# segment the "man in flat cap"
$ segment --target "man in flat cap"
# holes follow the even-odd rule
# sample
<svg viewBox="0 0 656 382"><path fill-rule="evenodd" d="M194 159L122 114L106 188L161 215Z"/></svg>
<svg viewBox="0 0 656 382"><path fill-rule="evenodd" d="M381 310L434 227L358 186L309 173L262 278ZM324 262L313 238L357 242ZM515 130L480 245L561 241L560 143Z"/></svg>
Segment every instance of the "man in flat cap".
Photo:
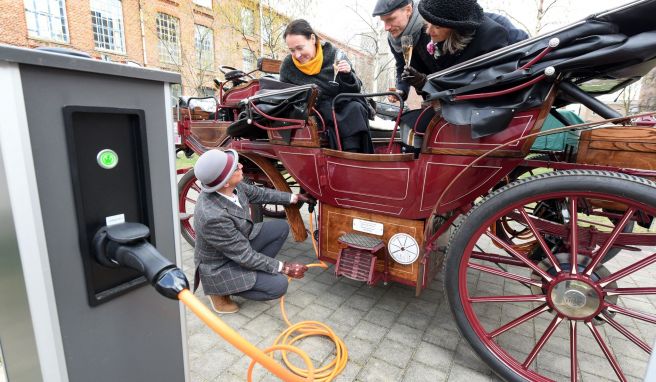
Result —
<svg viewBox="0 0 656 382"><path fill-rule="evenodd" d="M381 19L388 34L388 40L396 65L396 87L403 99L407 99L410 86L414 86L419 95L426 81L426 76L437 71L434 57L426 48L431 41L430 36L426 33L425 22L417 9L417 4L410 0L378 0L374 8L372 15ZM509 42L514 43L528 38L528 34L522 30L517 28L504 16L493 13L484 14L503 27L508 31ZM402 36L412 36L413 47L410 68L406 68L401 42ZM389 97L390 102L396 102L396 98Z"/></svg>

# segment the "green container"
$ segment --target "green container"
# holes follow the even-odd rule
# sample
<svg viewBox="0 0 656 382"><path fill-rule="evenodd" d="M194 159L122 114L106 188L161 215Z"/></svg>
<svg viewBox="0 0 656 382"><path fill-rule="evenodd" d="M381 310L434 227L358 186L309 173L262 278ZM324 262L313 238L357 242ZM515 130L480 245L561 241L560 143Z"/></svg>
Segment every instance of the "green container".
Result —
<svg viewBox="0 0 656 382"><path fill-rule="evenodd" d="M567 146L578 147L579 135L575 132L563 132L559 133L538 137L530 150L549 151L564 151ZM541 130L542 131L547 131L565 126L560 121L550 114L545 121ZM561 115L571 124L579 124L585 122L576 114L567 110L558 110L557 112Z"/></svg>

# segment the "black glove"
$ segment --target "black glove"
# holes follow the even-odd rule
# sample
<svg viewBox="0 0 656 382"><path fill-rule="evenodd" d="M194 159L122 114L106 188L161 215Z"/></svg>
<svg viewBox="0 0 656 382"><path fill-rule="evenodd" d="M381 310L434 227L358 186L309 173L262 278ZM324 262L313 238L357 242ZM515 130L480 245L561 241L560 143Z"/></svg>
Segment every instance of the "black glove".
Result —
<svg viewBox="0 0 656 382"><path fill-rule="evenodd" d="M412 86L418 91L421 91L426 82L427 76L424 74L419 72L412 67L406 67L402 73L401 78L407 82Z"/></svg>
<svg viewBox="0 0 656 382"><path fill-rule="evenodd" d="M305 194L296 194L297 200L296 204L306 203L312 205L316 204L316 200L310 197Z"/></svg>

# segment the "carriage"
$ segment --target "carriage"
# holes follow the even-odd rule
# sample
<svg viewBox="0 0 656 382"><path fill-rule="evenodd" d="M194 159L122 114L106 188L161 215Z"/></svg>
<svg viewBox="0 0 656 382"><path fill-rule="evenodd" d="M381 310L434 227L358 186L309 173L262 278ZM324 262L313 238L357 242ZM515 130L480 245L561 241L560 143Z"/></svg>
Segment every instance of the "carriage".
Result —
<svg viewBox="0 0 656 382"><path fill-rule="evenodd" d="M270 78L246 79L247 74L230 68L219 88L219 100L214 117L207 119L180 118L181 151L200 153L210 148L230 147L239 151L248 181L282 190L296 187L319 201L317 238L320 259L334 263L336 275L368 283L396 282L411 286L419 295L444 267L444 290L459 330L475 351L502 379L516 381L579 380L593 357L604 359L605 377L624 381L637 377L622 368L634 361L633 352L651 353L656 334L656 286L654 282L656 258L656 127L631 123L649 114L625 117L595 97L610 94L638 80L656 65L656 29L649 15L656 14L656 0L642 0L593 16L557 31L515 44L430 76L424 91L429 94L426 110L438 110L423 133L395 121L391 130L374 132L375 154L352 153L329 147L325 134L336 127L327 126L312 106L318 94L314 86L287 87ZM190 169L180 179L180 216L185 237L193 243L193 203L199 187ZM598 122L574 125L556 111L572 103L581 103L601 118ZM576 138L559 150L531 150L536 138L562 133ZM295 239L305 240L307 233L298 208L284 208ZM563 123L563 128L540 131L549 114ZM254 218L281 213L266 206L253 206ZM263 61L259 68L275 73L275 62Z"/></svg>

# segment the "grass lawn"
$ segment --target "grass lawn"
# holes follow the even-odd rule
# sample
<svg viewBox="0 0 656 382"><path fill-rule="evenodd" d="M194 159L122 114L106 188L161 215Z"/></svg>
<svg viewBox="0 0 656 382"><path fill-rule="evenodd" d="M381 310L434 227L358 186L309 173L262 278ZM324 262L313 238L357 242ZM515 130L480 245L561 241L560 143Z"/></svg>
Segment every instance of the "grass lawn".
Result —
<svg viewBox="0 0 656 382"><path fill-rule="evenodd" d="M198 158L197 154L192 155L189 159L184 154L180 153L179 154L176 158L176 169L178 169L192 167L195 163Z"/></svg>

